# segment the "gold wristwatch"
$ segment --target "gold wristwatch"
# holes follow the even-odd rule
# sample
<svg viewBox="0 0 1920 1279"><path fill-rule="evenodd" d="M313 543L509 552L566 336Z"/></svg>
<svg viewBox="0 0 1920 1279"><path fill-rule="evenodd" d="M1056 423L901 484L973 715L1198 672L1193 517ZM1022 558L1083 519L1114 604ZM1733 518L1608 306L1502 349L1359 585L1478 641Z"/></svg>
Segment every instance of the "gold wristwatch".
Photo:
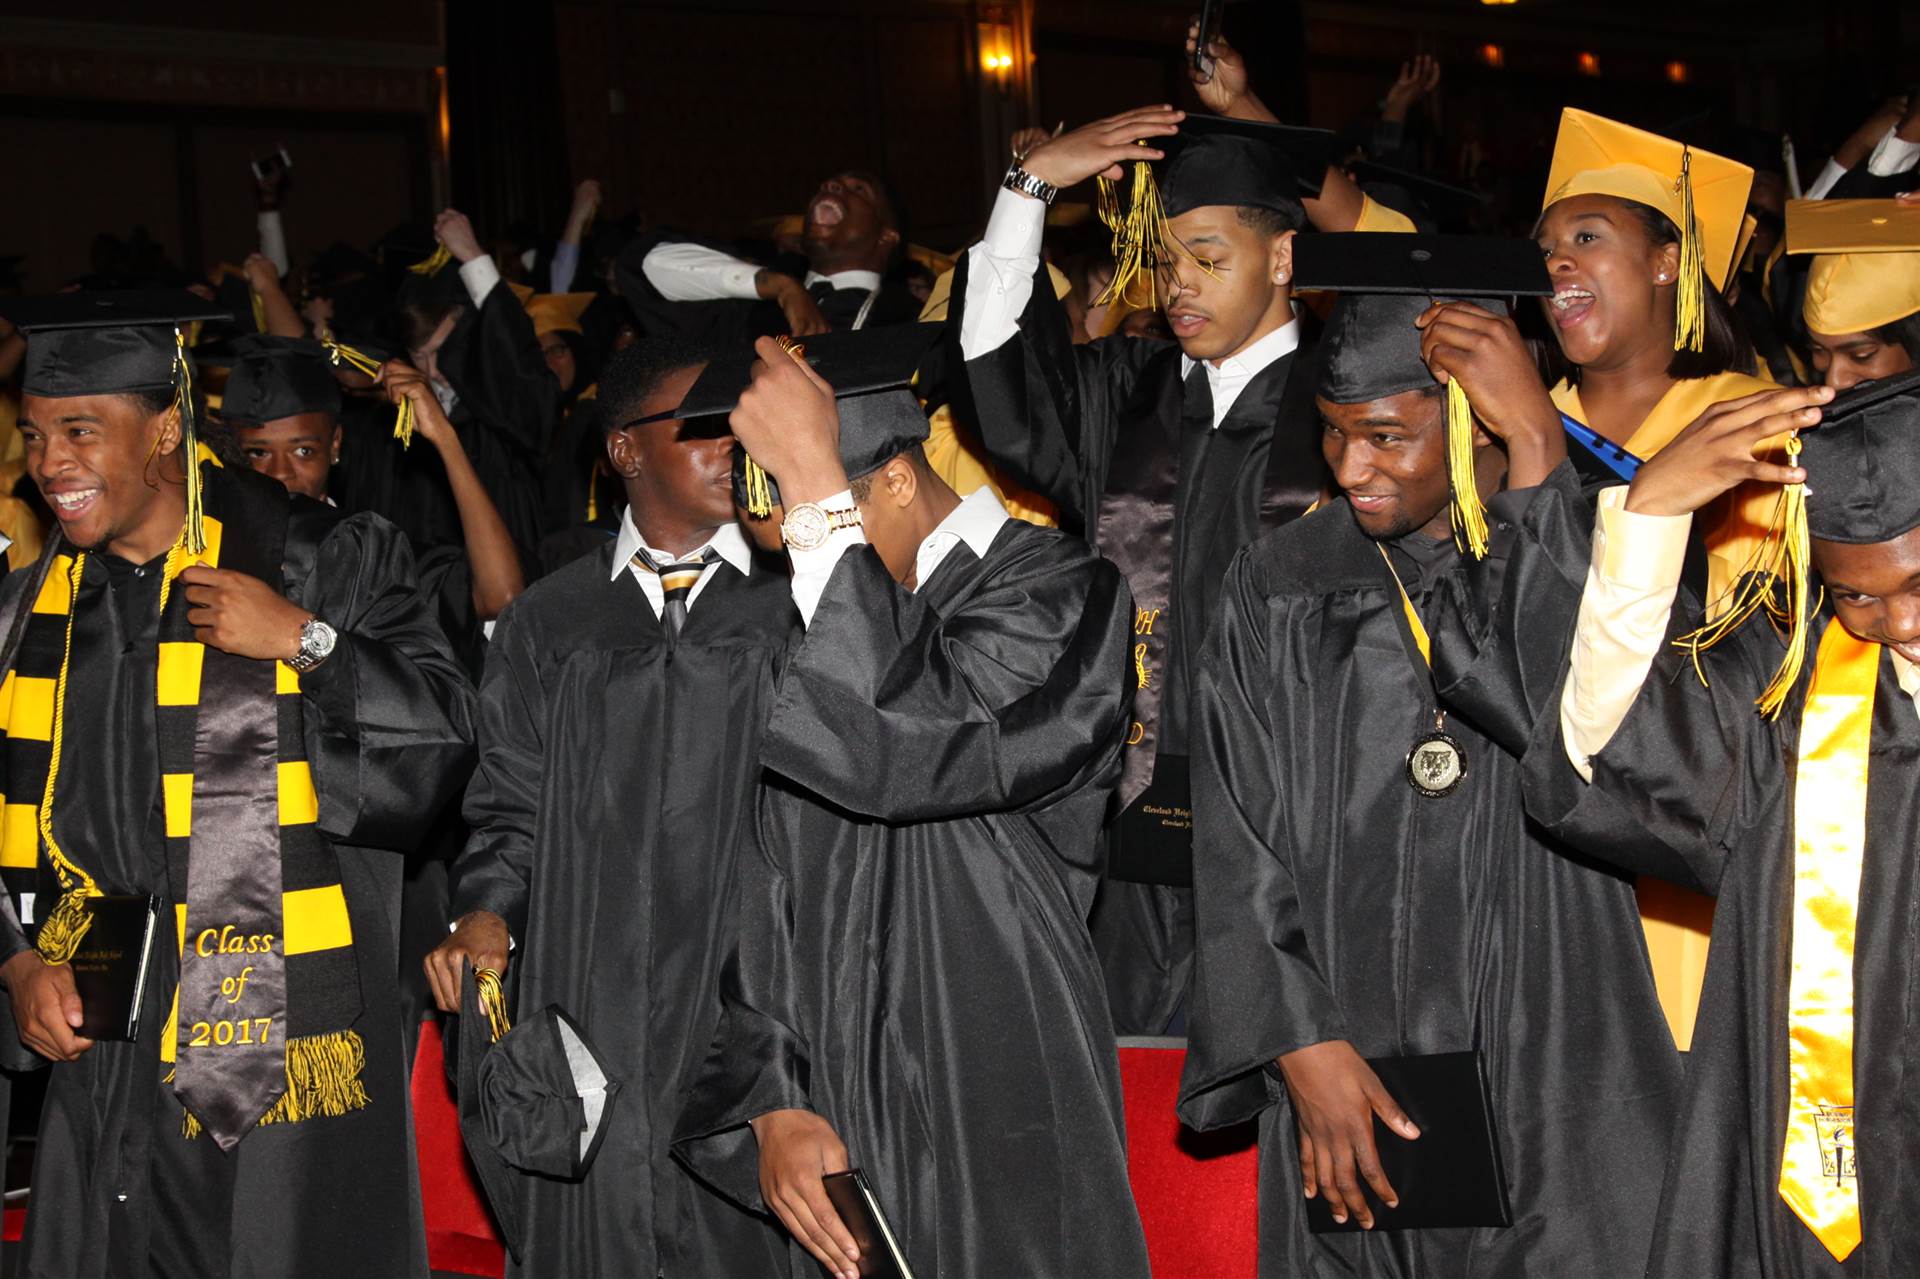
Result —
<svg viewBox="0 0 1920 1279"><path fill-rule="evenodd" d="M787 510L781 528L782 543L790 550L809 551L818 549L825 545L832 533L840 529L860 527L863 523L858 509L829 509L817 503L801 503Z"/></svg>

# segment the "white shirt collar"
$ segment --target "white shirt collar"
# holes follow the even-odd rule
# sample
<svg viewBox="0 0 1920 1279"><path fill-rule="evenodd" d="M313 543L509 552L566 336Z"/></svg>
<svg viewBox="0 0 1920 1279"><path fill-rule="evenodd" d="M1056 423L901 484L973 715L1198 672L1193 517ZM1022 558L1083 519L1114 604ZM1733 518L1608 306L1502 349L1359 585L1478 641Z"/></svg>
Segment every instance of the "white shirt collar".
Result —
<svg viewBox="0 0 1920 1279"><path fill-rule="evenodd" d="M628 568L635 552L644 548L655 561L670 561L678 558L647 545L633 522L630 506L623 514L619 531L615 542L609 580L617 580L622 572ZM743 531L736 522L729 522L716 530L709 542L694 552L710 548L725 562L744 575L750 574L752 555Z"/></svg>
<svg viewBox="0 0 1920 1279"><path fill-rule="evenodd" d="M1300 341L1301 325L1296 318L1260 338L1239 352L1216 365L1209 361L1203 362L1212 394L1214 423L1218 427L1246 386L1268 366L1296 349ZM1181 374L1184 381L1196 362L1183 354L1181 361Z"/></svg>
<svg viewBox="0 0 1920 1279"><path fill-rule="evenodd" d="M956 544L964 543L980 558L985 558L998 533L1011 517L990 486L984 485L963 499L923 541L916 554L916 584L923 585Z"/></svg>
<svg viewBox="0 0 1920 1279"><path fill-rule="evenodd" d="M872 291L880 287L882 279L880 273L868 270L853 269L826 275L809 270L804 279L804 285L810 289L818 282L826 282L836 290L853 289Z"/></svg>

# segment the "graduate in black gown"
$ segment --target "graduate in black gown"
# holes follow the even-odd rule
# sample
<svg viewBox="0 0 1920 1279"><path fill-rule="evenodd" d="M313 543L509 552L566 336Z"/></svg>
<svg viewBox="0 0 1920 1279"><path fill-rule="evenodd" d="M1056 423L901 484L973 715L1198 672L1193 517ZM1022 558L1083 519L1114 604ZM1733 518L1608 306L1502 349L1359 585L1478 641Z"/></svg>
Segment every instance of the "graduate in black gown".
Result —
<svg viewBox="0 0 1920 1279"><path fill-rule="evenodd" d="M192 298L72 294L5 304L29 335L21 425L31 474L57 514L60 529L37 570L12 575L0 600L7 635L28 606L8 682L3 770L12 813L0 862L11 900L0 929L13 1026L28 1049L51 1061L20 1274L67 1278L147 1273L228 1276L426 1275L427 1270L395 972L402 857L471 768L471 690L414 579L407 541L377 516L346 516L198 450L176 381L175 319L195 318ZM153 895L159 907L136 1039L80 1036L84 1010L67 960L86 957L96 895Z"/></svg>
<svg viewBox="0 0 1920 1279"><path fill-rule="evenodd" d="M1326 457L1343 496L1243 551L1230 566L1200 674L1195 719L1195 890L1198 944L1180 1117L1198 1129L1260 1119L1260 1274L1612 1276L1635 1271L1645 1250L1681 1070L1660 1020L1629 882L1541 841L1522 813L1519 758L1527 732L1457 712L1441 680L1502 682L1475 669L1442 677L1444 634L1428 626L1451 607L1499 608L1510 557L1583 509L1556 415L1512 321L1471 303L1432 308L1426 297L1358 294L1340 297L1328 324L1318 381ZM1510 1195L1512 1227L1394 1230L1395 1189L1377 1164L1378 1144L1420 1137L1364 1058L1470 1051L1480 1053ZM1468 499L1449 483L1445 397L1428 360L1470 389L1474 489L1490 497L1484 560L1466 552ZM1307 1198L1367 1231L1310 1234ZM1537 264L1537 252L1520 243L1521 266Z"/></svg>
<svg viewBox="0 0 1920 1279"><path fill-rule="evenodd" d="M1625 487L1603 494L1602 528L1581 599L1566 686L1528 771L1528 809L1554 830L1627 868L1681 876L1717 897L1711 949L1648 1275L1748 1275L1772 1278L1911 1275L1920 1262L1920 1135L1911 1070L1920 1057L1920 1006L1915 1002L1920 733L1920 452L1920 377L1910 374L1835 397L1830 387L1784 391L1727 403L1686 430ZM1701 605L1675 584L1692 514L1742 480L1779 484L1804 479L1812 572L1804 632L1783 632L1757 616L1694 660L1667 642L1695 626ZM1795 471L1754 457L1759 442L1814 423Z"/></svg>
<svg viewBox="0 0 1920 1279"><path fill-rule="evenodd" d="M754 557L734 516L731 481L734 446L723 416L681 418L678 410L708 354L685 340L649 339L613 357L600 392L608 455L630 501L615 540L544 578L508 610L495 634L479 707L479 766L465 804L474 836L453 870L454 933L427 961L442 1008L457 1012L462 962L507 973L524 1014L553 1004L569 1015L622 1088L593 1162L575 1182L530 1174L510 1178L523 1233L515 1274L755 1276L783 1268L786 1245L776 1224L719 1195L670 1160L668 1142L681 1099L712 1040L719 1012L718 971L735 944L737 855L750 845L760 732L771 711L778 659L798 623L784 573Z"/></svg>
<svg viewBox="0 0 1920 1279"><path fill-rule="evenodd" d="M919 451L926 417L906 388L925 326L895 326L808 342L821 371L800 368L769 338L732 423L744 449L778 480L804 638L790 652L761 748L760 855L745 862L739 955L723 984L728 1016L676 1130L676 1151L705 1179L754 1208L773 1210L795 1235L791 1275L854 1274L853 1243L825 1197L821 1175L856 1165L865 1171L916 1276L1146 1275L1146 1249L1127 1179L1117 1055L1085 916L1100 873L1100 823L1118 771L1127 700L1131 607L1119 572L1073 536L1011 520L988 488L961 499L931 474Z"/></svg>

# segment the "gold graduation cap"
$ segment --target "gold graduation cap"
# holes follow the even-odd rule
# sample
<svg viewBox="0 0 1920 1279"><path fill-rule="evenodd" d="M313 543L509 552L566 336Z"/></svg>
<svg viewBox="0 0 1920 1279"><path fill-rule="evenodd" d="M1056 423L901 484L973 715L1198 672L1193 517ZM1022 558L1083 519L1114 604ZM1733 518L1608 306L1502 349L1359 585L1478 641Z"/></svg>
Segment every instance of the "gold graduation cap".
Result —
<svg viewBox="0 0 1920 1279"><path fill-rule="evenodd" d="M1724 290L1732 272L1753 176L1752 168L1709 152L1575 108L1564 108L1541 211L1558 202L1577 195L1605 195L1645 204L1667 216L1681 233L1681 262L1676 309L1675 349L1702 350L1705 329L1704 284Z"/></svg>
<svg viewBox="0 0 1920 1279"><path fill-rule="evenodd" d="M1787 204L1786 253L1813 254L1803 305L1804 320L1812 332L1830 335L1866 332L1920 312L1920 208L1905 207L1890 199L1796 200Z"/></svg>
<svg viewBox="0 0 1920 1279"><path fill-rule="evenodd" d="M581 317L597 295L590 292L556 294L550 293L536 294L531 292L520 300L532 321L536 338L555 332L583 333Z"/></svg>

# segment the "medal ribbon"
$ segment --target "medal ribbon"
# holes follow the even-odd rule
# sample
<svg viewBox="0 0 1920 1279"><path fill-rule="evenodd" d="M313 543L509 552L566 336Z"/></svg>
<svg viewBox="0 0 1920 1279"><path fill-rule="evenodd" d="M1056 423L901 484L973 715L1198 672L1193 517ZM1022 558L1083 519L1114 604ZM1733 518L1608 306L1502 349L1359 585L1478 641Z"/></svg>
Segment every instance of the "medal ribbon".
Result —
<svg viewBox="0 0 1920 1279"><path fill-rule="evenodd" d="M1858 639L1835 620L1825 628L1802 718L1794 796L1795 860L1788 1021L1789 1047L1789 1100L1779 1188L1781 1196L1837 1260L1844 1260L1862 1240L1854 1132L1853 1040L1853 961L1858 899L1864 854L1869 752L1881 647Z"/></svg>
<svg viewBox="0 0 1920 1279"><path fill-rule="evenodd" d="M1427 667L1431 670L1431 642L1427 631L1400 579L1384 546L1375 543L1394 580L1414 644Z"/></svg>

